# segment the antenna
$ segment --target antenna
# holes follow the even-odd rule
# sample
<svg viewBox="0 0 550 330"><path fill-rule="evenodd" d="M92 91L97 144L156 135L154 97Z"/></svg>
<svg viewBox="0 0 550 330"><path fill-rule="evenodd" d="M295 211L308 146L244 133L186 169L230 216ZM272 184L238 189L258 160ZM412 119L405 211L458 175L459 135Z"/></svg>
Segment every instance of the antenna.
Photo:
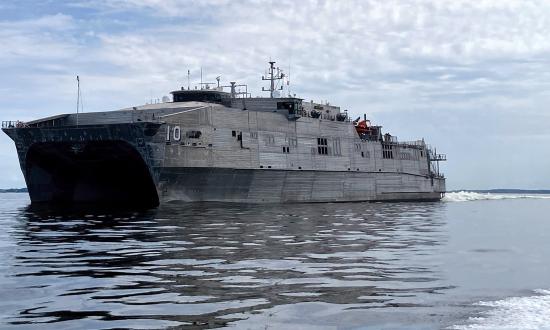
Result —
<svg viewBox="0 0 550 330"><path fill-rule="evenodd" d="M287 88L289 96L291 95L290 80L291 70L291 66L292 52L290 52L289 61L288 69L287 82Z"/></svg>
<svg viewBox="0 0 550 330"><path fill-rule="evenodd" d="M188 83L188 90L190 90L190 70L188 69L187 77Z"/></svg>
<svg viewBox="0 0 550 330"><path fill-rule="evenodd" d="M270 66L269 71L269 77L265 79L265 76L262 76L262 80L265 81L269 80L270 82L270 88L268 89L262 88L262 91L270 91L270 98L274 97L275 86L275 82L276 80L280 80L284 78L284 73L283 75L282 71L277 68L277 72L275 75L274 70L275 69L274 64L277 63L273 61L269 61ZM283 88L282 84L279 90L280 90L284 89Z"/></svg>
<svg viewBox="0 0 550 330"><path fill-rule="evenodd" d="M202 65L200 68L200 80L201 90L203 87L203 80Z"/></svg>
<svg viewBox="0 0 550 330"><path fill-rule="evenodd" d="M235 86L236 82L232 81L231 83L230 81L231 87L231 97L234 98L235 98L236 91L235 90L236 84Z"/></svg>
<svg viewBox="0 0 550 330"><path fill-rule="evenodd" d="M76 77L77 83L77 99L76 116L76 125L78 128L79 122L79 118L78 118L80 103L80 82L78 74Z"/></svg>

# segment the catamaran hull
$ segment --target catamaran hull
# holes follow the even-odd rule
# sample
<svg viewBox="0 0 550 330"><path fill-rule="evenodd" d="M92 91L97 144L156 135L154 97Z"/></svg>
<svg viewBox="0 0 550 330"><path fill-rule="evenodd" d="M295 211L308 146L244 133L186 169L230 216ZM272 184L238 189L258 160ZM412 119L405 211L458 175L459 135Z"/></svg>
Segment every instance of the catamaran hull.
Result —
<svg viewBox="0 0 550 330"><path fill-rule="evenodd" d="M149 129L159 129L147 123L142 124L50 129L38 128L19 128L5 131L16 141L21 166L32 202L58 204L87 203L124 204L153 207L161 203L179 201L192 202L285 203L320 202L389 201L435 201L441 198L445 190L445 179L414 174L393 172L335 171L263 169L240 169L213 167L164 167L155 155L154 141L144 133Z"/></svg>
<svg viewBox="0 0 550 330"><path fill-rule="evenodd" d="M182 201L192 202L201 201L236 202L243 203L280 203L325 202L382 201L435 201L440 200L445 189L445 181L438 179L401 173L316 171L260 169L183 168L162 168L158 188L161 202Z"/></svg>

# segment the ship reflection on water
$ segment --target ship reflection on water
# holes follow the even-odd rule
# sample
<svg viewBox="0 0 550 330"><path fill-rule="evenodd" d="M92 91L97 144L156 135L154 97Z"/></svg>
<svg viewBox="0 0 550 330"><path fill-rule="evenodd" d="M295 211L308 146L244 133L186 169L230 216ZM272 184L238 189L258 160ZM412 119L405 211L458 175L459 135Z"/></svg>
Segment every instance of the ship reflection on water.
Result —
<svg viewBox="0 0 550 330"><path fill-rule="evenodd" d="M450 288L442 279L435 255L445 241L444 203L381 203L266 205L209 204L167 204L157 209L138 213L119 211L63 213L23 208L12 214L4 214L15 223L5 235L15 247L5 254L10 266L2 280L3 295L11 297L9 302L0 303L9 323L44 328L57 328L61 325L71 328L158 328L174 326L185 328L219 327L229 325L251 328L277 327L287 321L315 327L353 324L355 315L345 319L330 318L332 312L340 315L377 308L424 307L434 301L432 297ZM356 320L359 325L366 320Z"/></svg>

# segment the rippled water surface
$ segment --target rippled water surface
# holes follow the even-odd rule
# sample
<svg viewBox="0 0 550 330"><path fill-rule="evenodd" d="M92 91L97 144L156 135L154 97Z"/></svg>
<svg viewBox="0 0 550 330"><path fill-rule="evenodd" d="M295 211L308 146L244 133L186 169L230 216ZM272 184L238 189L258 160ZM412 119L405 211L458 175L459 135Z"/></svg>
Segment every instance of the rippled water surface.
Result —
<svg viewBox="0 0 550 330"><path fill-rule="evenodd" d="M478 302L539 297L550 285L549 200L536 198L427 203L370 203L270 205L197 204L171 204L144 212L85 210L59 211L30 208L26 194L0 194L0 327L53 329L126 328L171 328L194 329L224 327L251 329L321 329L438 328L485 327L497 324L491 313L498 313L498 307ZM518 327L532 325L525 315Z"/></svg>

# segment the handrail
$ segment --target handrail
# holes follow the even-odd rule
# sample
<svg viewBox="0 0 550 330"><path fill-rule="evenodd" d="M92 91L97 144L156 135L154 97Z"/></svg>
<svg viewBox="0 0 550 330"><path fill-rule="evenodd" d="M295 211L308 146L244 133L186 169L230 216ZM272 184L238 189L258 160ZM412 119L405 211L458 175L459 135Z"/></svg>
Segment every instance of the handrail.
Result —
<svg viewBox="0 0 550 330"><path fill-rule="evenodd" d="M27 127L29 126L25 123L21 121L17 120L18 121L2 121L2 128L18 128Z"/></svg>

